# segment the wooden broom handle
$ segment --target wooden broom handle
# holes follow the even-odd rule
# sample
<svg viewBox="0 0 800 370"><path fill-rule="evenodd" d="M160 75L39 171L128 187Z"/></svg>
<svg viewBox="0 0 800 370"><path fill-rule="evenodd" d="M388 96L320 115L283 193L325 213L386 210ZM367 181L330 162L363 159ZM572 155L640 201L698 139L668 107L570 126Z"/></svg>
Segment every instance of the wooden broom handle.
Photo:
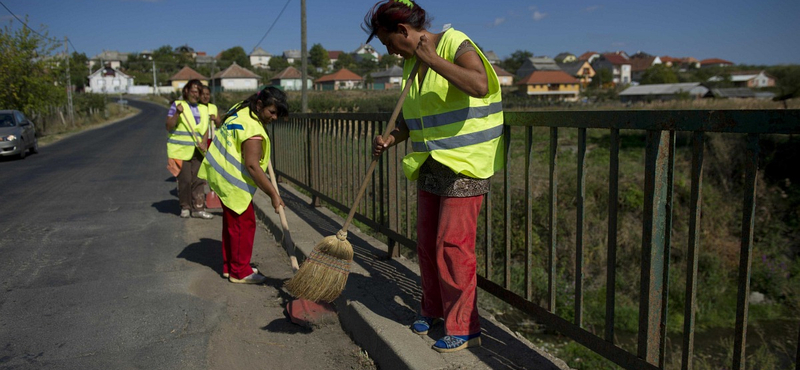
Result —
<svg viewBox="0 0 800 370"><path fill-rule="evenodd" d="M283 231L283 238L284 248L289 255L290 259L290 263L294 271L299 269L298 263L295 255L294 254L294 245L288 225L288 223L283 206L279 206L278 211ZM277 194L280 195L273 167L270 160L268 163L268 171L270 178L270 180Z"/></svg>
<svg viewBox="0 0 800 370"><path fill-rule="evenodd" d="M386 141L391 134L395 127L395 123L402 108L403 103L417 74L420 67L420 61L418 58L413 67L410 75L406 82L405 86L395 107L391 117L382 136L383 141ZM379 159L379 156L374 156L351 209L340 231L346 235L348 227L353 218L359 204L363 196Z"/></svg>

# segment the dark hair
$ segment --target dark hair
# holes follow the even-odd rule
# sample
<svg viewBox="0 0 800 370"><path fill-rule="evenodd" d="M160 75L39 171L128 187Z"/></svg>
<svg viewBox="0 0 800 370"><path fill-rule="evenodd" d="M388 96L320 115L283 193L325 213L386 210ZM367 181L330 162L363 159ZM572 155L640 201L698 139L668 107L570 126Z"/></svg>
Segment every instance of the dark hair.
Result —
<svg viewBox="0 0 800 370"><path fill-rule="evenodd" d="M401 1L393 0L387 0L376 3L366 15L361 28L370 35L366 42L369 43L376 35L379 29L383 29L389 32L396 32L400 23L405 23L410 24L415 30L421 30L430 26L430 20L426 15L425 10L411 0L405 0Z"/></svg>
<svg viewBox="0 0 800 370"><path fill-rule="evenodd" d="M187 96L189 91L193 85L197 85L199 89L203 86L202 82L198 79L192 79L187 82L184 86L182 90L183 97L185 100Z"/></svg>
<svg viewBox="0 0 800 370"><path fill-rule="evenodd" d="M201 87L201 91L204 90L209 90L209 92L211 91L209 86L205 85L202 85Z"/></svg>
<svg viewBox="0 0 800 370"><path fill-rule="evenodd" d="M274 104L277 110L278 117L284 117L288 115L288 108L287 97L285 93L279 89L272 86L267 86L259 92L236 104L227 112L223 119L223 122L240 110L246 107L250 109L250 114L251 118L258 120L257 116L255 116L255 112L257 109L257 102L261 101L263 107L267 107Z"/></svg>

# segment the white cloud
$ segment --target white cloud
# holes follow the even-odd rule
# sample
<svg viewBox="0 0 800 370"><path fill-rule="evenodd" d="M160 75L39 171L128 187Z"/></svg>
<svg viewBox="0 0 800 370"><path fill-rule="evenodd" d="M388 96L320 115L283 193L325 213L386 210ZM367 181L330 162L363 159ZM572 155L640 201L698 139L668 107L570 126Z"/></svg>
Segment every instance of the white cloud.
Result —
<svg viewBox="0 0 800 370"><path fill-rule="evenodd" d="M498 26L506 22L506 18L502 17L500 18L496 18L493 23L493 26Z"/></svg>
<svg viewBox="0 0 800 370"><path fill-rule="evenodd" d="M539 21L546 17L549 14L542 12L538 11L538 7L536 6L529 6L528 9L533 12L532 16L531 16L534 21Z"/></svg>
<svg viewBox="0 0 800 370"><path fill-rule="evenodd" d="M593 6L590 6L586 8L582 9L586 12L593 12L601 8L601 6L597 5Z"/></svg>

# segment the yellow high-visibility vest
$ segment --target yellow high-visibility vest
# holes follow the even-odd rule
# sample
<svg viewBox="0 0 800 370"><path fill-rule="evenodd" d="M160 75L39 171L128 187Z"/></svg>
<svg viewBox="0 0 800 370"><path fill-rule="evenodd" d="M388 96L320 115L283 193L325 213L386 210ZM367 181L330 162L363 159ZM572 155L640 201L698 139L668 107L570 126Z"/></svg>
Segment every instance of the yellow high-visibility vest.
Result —
<svg viewBox="0 0 800 370"><path fill-rule="evenodd" d="M179 114L178 121L174 129L168 133L167 146L167 153L169 158L184 160L191 160L195 149L196 143L200 143L204 134L208 128L208 112L204 113L204 109L202 105L196 106L200 112L200 122L198 123L195 118L188 103L182 100L175 100L176 107L179 105L183 106L183 112ZM192 136L196 137L193 140Z"/></svg>
<svg viewBox="0 0 800 370"><path fill-rule="evenodd" d="M437 53L452 63L458 47L465 41L471 42L481 58L488 77L488 94L480 99L472 97L452 85L443 77L430 68L427 72L421 87L415 79L403 106L403 116L409 129L409 138L413 151L403 158L403 171L410 180L418 179L420 168L427 158L431 157L456 172L474 178L486 179L504 166L503 143L503 116L500 84L495 71L478 47L462 32L450 28L443 35L437 47ZM404 69L404 82L408 77L416 61L416 57L405 60Z"/></svg>
<svg viewBox="0 0 800 370"><path fill-rule="evenodd" d="M260 163L261 170L266 171L270 156L270 141L262 124L258 120L251 117L249 108L245 107L235 113L225 121L217 131L211 146L207 152L198 174L199 178L206 179L209 185L218 195L224 205L238 214L242 214L249 206L258 187L247 171L242 151L242 143L246 140L256 136L262 136L262 156Z"/></svg>

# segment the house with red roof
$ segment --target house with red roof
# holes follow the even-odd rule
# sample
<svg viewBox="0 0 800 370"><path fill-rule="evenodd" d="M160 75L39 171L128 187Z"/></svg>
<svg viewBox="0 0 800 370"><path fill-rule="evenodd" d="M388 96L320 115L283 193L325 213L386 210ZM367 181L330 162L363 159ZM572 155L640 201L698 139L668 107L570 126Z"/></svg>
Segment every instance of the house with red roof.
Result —
<svg viewBox="0 0 800 370"><path fill-rule="evenodd" d="M705 59L701 61L700 62L700 67L702 68L725 67L733 66L735 64L729 61L717 58L711 58L709 59Z"/></svg>
<svg viewBox="0 0 800 370"><path fill-rule="evenodd" d="M519 88L518 92L522 94L538 100L557 101L577 101L580 90L580 81L576 78L560 70L555 71L551 70L544 70L540 71L534 71L522 79L516 84Z"/></svg>
<svg viewBox="0 0 800 370"><path fill-rule="evenodd" d="M344 52L339 50L333 51L328 50L328 54L329 62L328 70L332 70L333 69L335 64L338 60L341 55L345 53Z"/></svg>
<svg viewBox="0 0 800 370"><path fill-rule="evenodd" d="M642 77L647 70L652 67L658 64L663 64L662 60L657 56L653 56L642 53L635 55L629 59L631 66L631 80L636 82L640 82Z"/></svg>
<svg viewBox="0 0 800 370"><path fill-rule="evenodd" d="M204 85L208 85L209 78L204 76L188 66L184 66L181 70L169 78L170 83L175 90L181 90L183 87L189 80L196 79L200 80Z"/></svg>
<svg viewBox="0 0 800 370"><path fill-rule="evenodd" d="M577 57L578 60L581 60L589 62L590 64L594 62L596 59L600 57L600 54L596 52L592 51L588 51L583 54Z"/></svg>
<svg viewBox="0 0 800 370"><path fill-rule="evenodd" d="M592 63L592 67L597 71L604 69L610 70L612 74L612 82L616 85L622 84L625 85L630 84L632 80L631 75L631 63L629 59L626 55L618 53L604 53Z"/></svg>
<svg viewBox="0 0 800 370"><path fill-rule="evenodd" d="M690 69L695 69L700 68L700 61L695 58L691 57L687 57L679 58L668 56L663 56L659 58L661 59L662 63L670 67L677 67L680 71L684 71Z"/></svg>
<svg viewBox="0 0 800 370"><path fill-rule="evenodd" d="M345 68L343 68L333 73L323 76L314 81L314 89L328 91L333 90L361 88L363 79L364 78Z"/></svg>

